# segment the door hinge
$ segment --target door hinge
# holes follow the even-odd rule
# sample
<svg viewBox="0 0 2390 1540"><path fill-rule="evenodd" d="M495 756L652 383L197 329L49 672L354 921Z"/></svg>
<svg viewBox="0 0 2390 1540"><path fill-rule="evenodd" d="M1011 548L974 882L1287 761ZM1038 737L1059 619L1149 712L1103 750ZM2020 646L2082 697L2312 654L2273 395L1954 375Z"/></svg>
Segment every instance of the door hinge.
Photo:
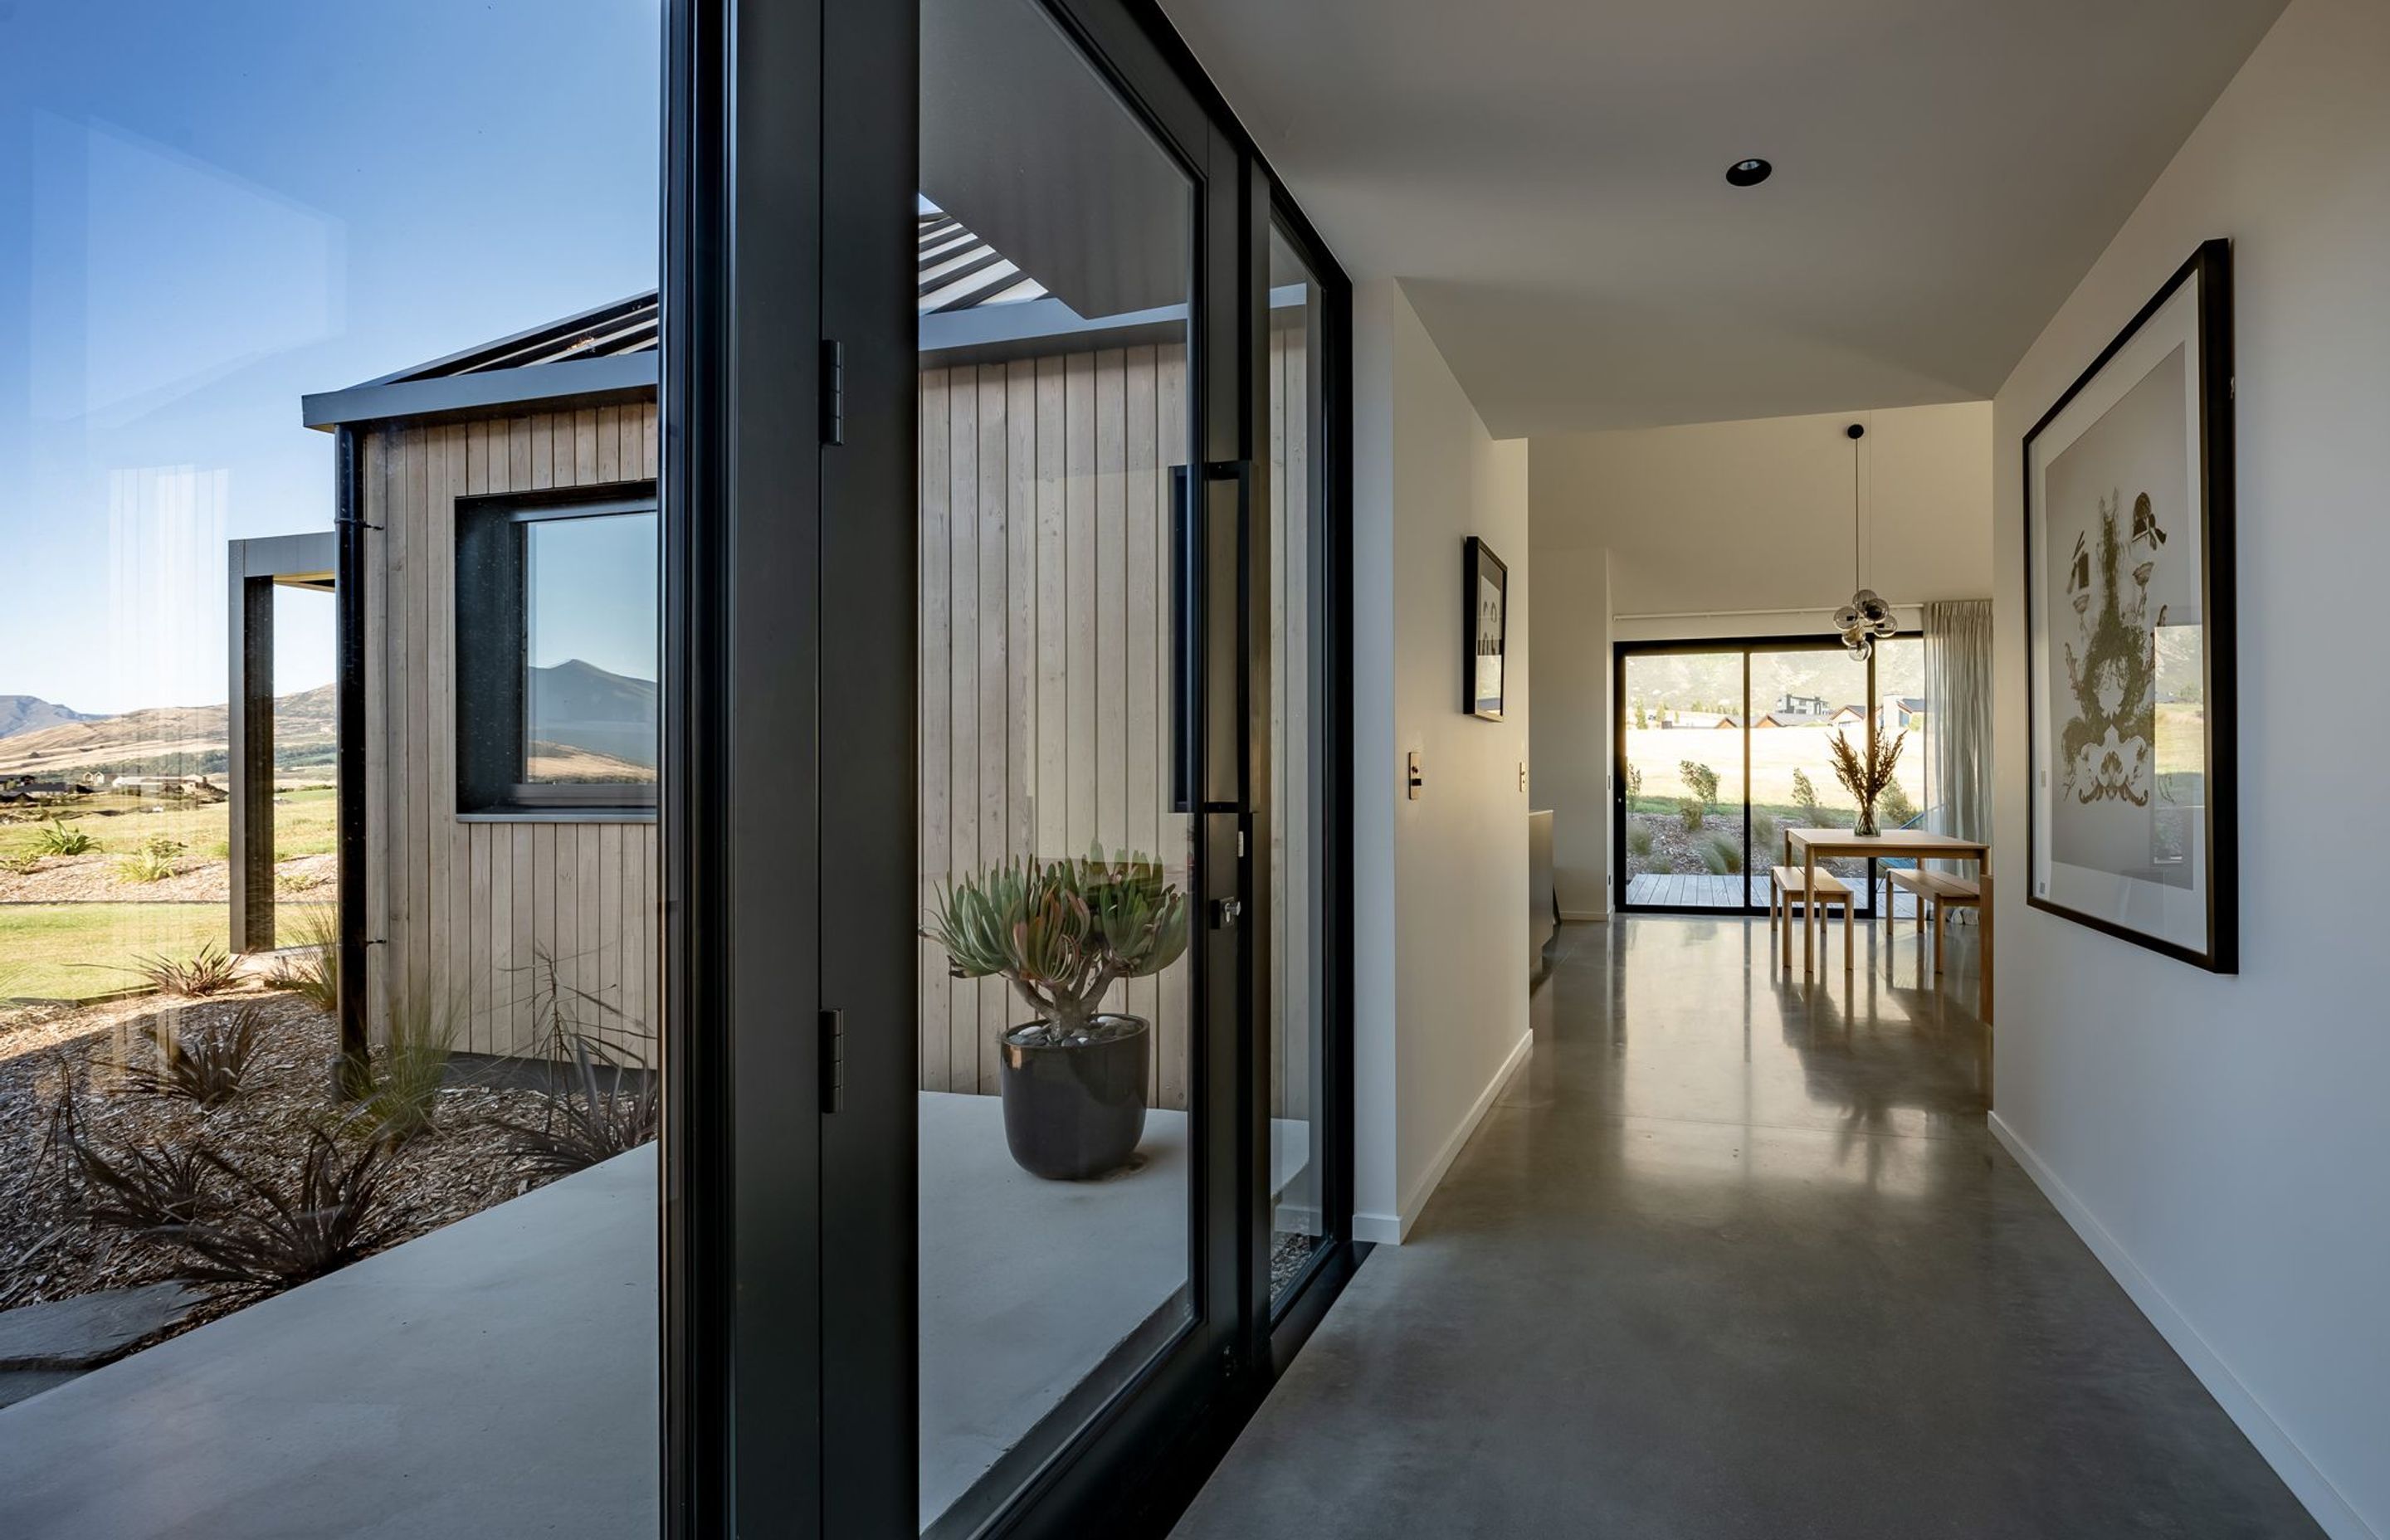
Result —
<svg viewBox="0 0 2390 1540"><path fill-rule="evenodd" d="M826 446L843 445L844 394L843 343L831 340L824 340L821 345L821 440Z"/></svg>
<svg viewBox="0 0 2390 1540"><path fill-rule="evenodd" d="M823 1009L819 1016L819 1033L821 1110L826 1113L837 1113L843 1110L845 1064L845 1030L842 1009Z"/></svg>

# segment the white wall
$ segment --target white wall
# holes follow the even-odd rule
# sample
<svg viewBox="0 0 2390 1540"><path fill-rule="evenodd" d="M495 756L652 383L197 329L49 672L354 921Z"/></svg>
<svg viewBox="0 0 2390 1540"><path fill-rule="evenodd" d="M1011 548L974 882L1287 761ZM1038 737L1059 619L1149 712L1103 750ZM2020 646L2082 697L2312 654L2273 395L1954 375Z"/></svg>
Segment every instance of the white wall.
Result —
<svg viewBox="0 0 2390 1540"><path fill-rule="evenodd" d="M1540 437L1533 441L1530 498L1537 550L1606 548L1611 553L1613 598L1622 639L1817 631L1853 587L1853 451L1844 430L1853 420L1870 425L1857 461L1868 514L1868 581L1895 603L1985 597L1991 568L1991 404L1976 403ZM1633 620L1651 613L1679 616L1666 622Z"/></svg>
<svg viewBox="0 0 2390 1540"><path fill-rule="evenodd" d="M1824 633L1831 613L1853 590L1853 452L1845 429L1855 419L1870 425L1857 462L1867 519L1869 583L1896 603L1910 628L1924 599L1985 597L1991 590L1992 404L1978 403L1540 437L1530 445L1531 556L1548 602L1536 610L1534 646L1540 663L1533 800L1555 812L1555 868L1563 913L1573 918L1605 916L1611 892L1612 641Z"/></svg>
<svg viewBox="0 0 2390 1540"><path fill-rule="evenodd" d="M2022 435L2204 237L2235 241L2242 971L2221 979L2026 907L2022 881L1998 885L1999 1022L1995 1125L2085 1238L2332 1534L2390 1534L2390 1011L2380 954L2382 866L2390 846L2380 786L2390 751L2382 682L2384 586L2390 567L2390 6L2378 0L2294 0L2000 391L1995 403L1998 738L2014 744L2025 735L2020 449ZM1997 762L1996 820L2013 830L2025 819L2027 765L2012 752Z"/></svg>
<svg viewBox="0 0 2390 1540"><path fill-rule="evenodd" d="M1355 403L1356 1232L1364 1240L1399 1240L1529 1042L1523 940L1526 932L1527 797L1520 782L1527 750L1530 623L1526 443L1492 440L1395 281L1366 283L1356 289ZM1510 564L1510 657L1505 721L1493 723L1462 714L1460 557L1468 535L1481 536ZM1414 802L1404 794L1405 754L1420 751L1425 795Z"/></svg>
<svg viewBox="0 0 2390 1540"><path fill-rule="evenodd" d="M1554 880L1564 920L1601 919L1610 913L1608 786L1613 764L1610 612L1612 598L1609 553L1601 548L1546 548L1530 534L1531 561L1551 602L1536 610L1534 626L1538 710L1531 753L1531 801L1554 812ZM1530 446L1530 483L1534 482L1536 450Z"/></svg>

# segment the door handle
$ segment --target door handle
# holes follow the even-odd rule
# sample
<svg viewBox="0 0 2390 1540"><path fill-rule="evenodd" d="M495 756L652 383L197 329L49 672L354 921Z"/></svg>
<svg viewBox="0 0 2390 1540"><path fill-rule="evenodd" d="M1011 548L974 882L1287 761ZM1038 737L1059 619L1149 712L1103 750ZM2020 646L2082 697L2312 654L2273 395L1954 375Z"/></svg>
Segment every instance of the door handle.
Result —
<svg viewBox="0 0 2390 1540"><path fill-rule="evenodd" d="M1217 930L1234 930L1241 915L1243 906L1240 898L1231 897L1213 901L1213 929Z"/></svg>

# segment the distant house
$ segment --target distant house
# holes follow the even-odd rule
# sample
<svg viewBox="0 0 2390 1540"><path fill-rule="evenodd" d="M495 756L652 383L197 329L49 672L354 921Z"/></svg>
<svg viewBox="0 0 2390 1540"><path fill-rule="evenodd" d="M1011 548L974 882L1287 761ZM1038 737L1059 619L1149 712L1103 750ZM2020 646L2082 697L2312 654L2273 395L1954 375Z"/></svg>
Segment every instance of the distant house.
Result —
<svg viewBox="0 0 2390 1540"><path fill-rule="evenodd" d="M1830 710L1829 700L1823 697L1797 695L1788 692L1781 695L1771 713L1779 718L1779 725L1792 725L1792 719L1821 717Z"/></svg>
<svg viewBox="0 0 2390 1540"><path fill-rule="evenodd" d="M158 775L122 775L115 778L111 789L127 795L212 799L222 794L204 776Z"/></svg>
<svg viewBox="0 0 2390 1540"><path fill-rule="evenodd" d="M1924 712L1925 703L1921 697L1885 696L1880 703L1878 719L1881 731L1895 731L1911 728Z"/></svg>
<svg viewBox="0 0 2390 1540"><path fill-rule="evenodd" d="M1664 727L1674 729L1708 729L1737 726L1736 719L1729 714L1711 712L1689 711L1670 712L1667 720L1661 724Z"/></svg>
<svg viewBox="0 0 2390 1540"><path fill-rule="evenodd" d="M1836 709L1826 721L1829 726L1840 726L1864 724L1867 719L1867 713L1856 705L1847 704Z"/></svg>
<svg viewBox="0 0 2390 1540"><path fill-rule="evenodd" d="M23 799L38 802L68 799L91 795L92 787L84 783L61 780L36 780L22 783L18 789Z"/></svg>

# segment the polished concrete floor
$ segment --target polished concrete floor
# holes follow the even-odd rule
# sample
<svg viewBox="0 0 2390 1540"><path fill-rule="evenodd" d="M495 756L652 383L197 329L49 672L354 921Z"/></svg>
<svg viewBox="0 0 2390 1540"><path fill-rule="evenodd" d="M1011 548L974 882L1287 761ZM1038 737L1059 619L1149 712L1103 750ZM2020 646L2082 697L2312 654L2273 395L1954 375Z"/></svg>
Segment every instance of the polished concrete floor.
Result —
<svg viewBox="0 0 2390 1540"><path fill-rule="evenodd" d="M1535 995L1536 1046L1404 1244L1371 1255L1176 1531L1188 1540L1296 1536L1514 1537L2306 1536L2320 1532L1984 1125L1988 1051L1960 942L1942 989L1921 974L1913 935L1862 935L1858 975L1831 967L1812 985L1771 967L1766 921L1648 917L1563 929L1553 972Z"/></svg>

